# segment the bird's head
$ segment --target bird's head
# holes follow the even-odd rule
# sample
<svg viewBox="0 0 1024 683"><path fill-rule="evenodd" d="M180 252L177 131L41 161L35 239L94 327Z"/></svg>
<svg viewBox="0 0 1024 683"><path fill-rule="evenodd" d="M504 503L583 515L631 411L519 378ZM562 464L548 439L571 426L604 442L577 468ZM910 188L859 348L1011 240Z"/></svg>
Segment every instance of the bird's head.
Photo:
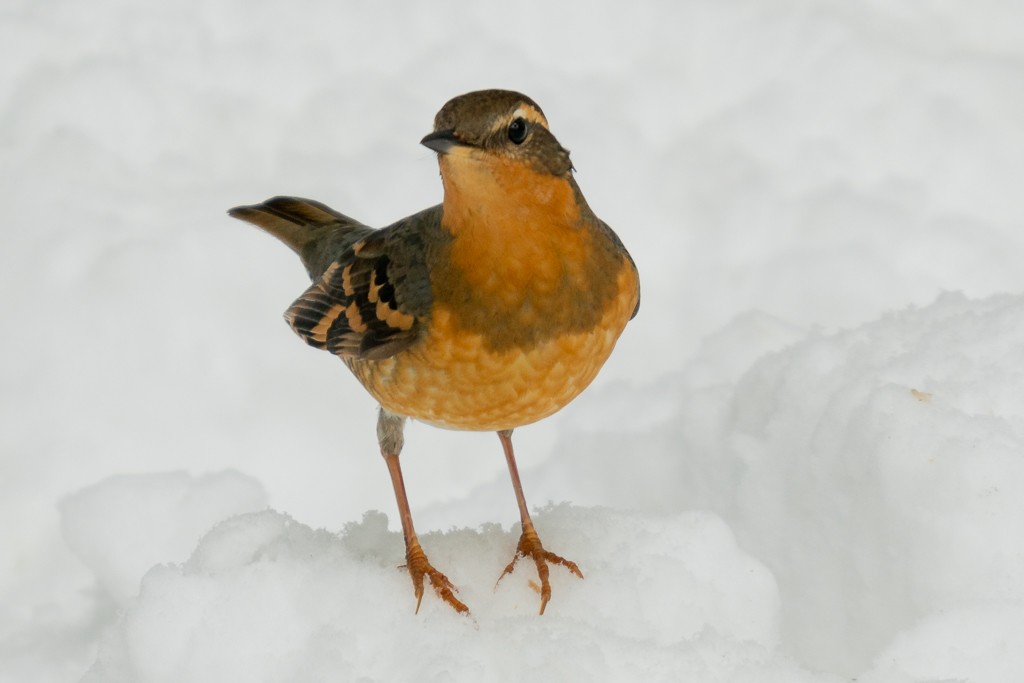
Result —
<svg viewBox="0 0 1024 683"><path fill-rule="evenodd" d="M468 93L454 98L447 102L436 115L433 132L424 137L421 143L439 154L442 161L442 174L448 164L479 163L502 165L524 165L536 173L564 178L573 170L568 150L561 146L549 129L547 120L540 107L530 98L520 93L504 90L483 90Z"/></svg>

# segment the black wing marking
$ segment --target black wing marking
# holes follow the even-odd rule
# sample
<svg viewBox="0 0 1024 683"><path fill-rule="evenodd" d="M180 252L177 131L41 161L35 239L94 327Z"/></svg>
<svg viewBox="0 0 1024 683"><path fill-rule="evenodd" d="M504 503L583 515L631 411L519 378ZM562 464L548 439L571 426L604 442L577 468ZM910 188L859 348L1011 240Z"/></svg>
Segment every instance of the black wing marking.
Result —
<svg viewBox="0 0 1024 683"><path fill-rule="evenodd" d="M324 270L323 274L287 311L285 317L295 332L309 344L340 356L375 360L390 357L409 347L418 339L422 329L421 321L428 316L432 299L428 272L425 235L439 224L439 209L430 209L384 229L374 231L349 246Z"/></svg>

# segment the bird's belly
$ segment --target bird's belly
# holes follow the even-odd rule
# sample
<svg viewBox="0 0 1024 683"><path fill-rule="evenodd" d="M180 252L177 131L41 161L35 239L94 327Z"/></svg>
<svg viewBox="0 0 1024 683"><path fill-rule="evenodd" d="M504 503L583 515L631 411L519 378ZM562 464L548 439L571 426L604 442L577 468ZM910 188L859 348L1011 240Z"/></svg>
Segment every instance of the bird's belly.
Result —
<svg viewBox="0 0 1024 683"><path fill-rule="evenodd" d="M567 332L524 348L493 349L482 336L454 328L452 315L443 307L434 308L429 331L419 344L393 357L377 361L345 359L352 371L386 410L446 428L485 431L509 429L535 422L561 409L589 385L611 353L636 304L636 287L626 286L611 304L593 329L583 332Z"/></svg>

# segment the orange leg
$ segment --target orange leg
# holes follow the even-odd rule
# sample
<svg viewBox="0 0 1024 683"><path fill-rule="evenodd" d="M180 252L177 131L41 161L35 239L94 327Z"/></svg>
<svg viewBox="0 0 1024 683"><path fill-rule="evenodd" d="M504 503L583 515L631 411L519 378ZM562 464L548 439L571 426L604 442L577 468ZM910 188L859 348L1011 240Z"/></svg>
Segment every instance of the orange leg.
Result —
<svg viewBox="0 0 1024 683"><path fill-rule="evenodd" d="M541 602L539 614L543 614L551 596L548 563L562 565L579 578L584 577L576 564L544 549L530 517L515 460L511 438L512 430L503 430L497 432L502 444L520 511L522 532L514 557L504 570L498 581L513 572L518 560L529 555L534 561L541 584Z"/></svg>
<svg viewBox="0 0 1024 683"><path fill-rule="evenodd" d="M411 577L417 602L416 613L418 613L424 592L424 577L428 578L437 595L459 613L469 614L468 607L453 595L457 590L446 576L432 567L421 547L414 529L409 505L399 462L399 455L404 443L403 430L405 418L388 413L381 409L378 421L378 437L382 453L389 470L399 510L406 550L406 567Z"/></svg>

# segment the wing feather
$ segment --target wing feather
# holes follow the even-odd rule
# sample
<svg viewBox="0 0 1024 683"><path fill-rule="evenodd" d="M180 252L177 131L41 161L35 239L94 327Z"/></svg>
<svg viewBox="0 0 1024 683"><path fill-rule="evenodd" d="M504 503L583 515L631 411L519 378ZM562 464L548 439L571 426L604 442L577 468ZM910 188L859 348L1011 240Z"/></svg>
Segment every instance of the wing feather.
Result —
<svg viewBox="0 0 1024 683"><path fill-rule="evenodd" d="M435 229L439 221L436 208L413 216L385 229L360 234L361 240L335 241L342 249L330 261L321 275L287 310L285 318L294 331L309 344L343 357L376 360L395 355L415 343L422 331L422 321L429 315L431 296L423 230ZM293 220L297 217L336 221L337 213L323 205L298 208L288 204L289 217ZM283 203L279 198L274 208L280 211Z"/></svg>

